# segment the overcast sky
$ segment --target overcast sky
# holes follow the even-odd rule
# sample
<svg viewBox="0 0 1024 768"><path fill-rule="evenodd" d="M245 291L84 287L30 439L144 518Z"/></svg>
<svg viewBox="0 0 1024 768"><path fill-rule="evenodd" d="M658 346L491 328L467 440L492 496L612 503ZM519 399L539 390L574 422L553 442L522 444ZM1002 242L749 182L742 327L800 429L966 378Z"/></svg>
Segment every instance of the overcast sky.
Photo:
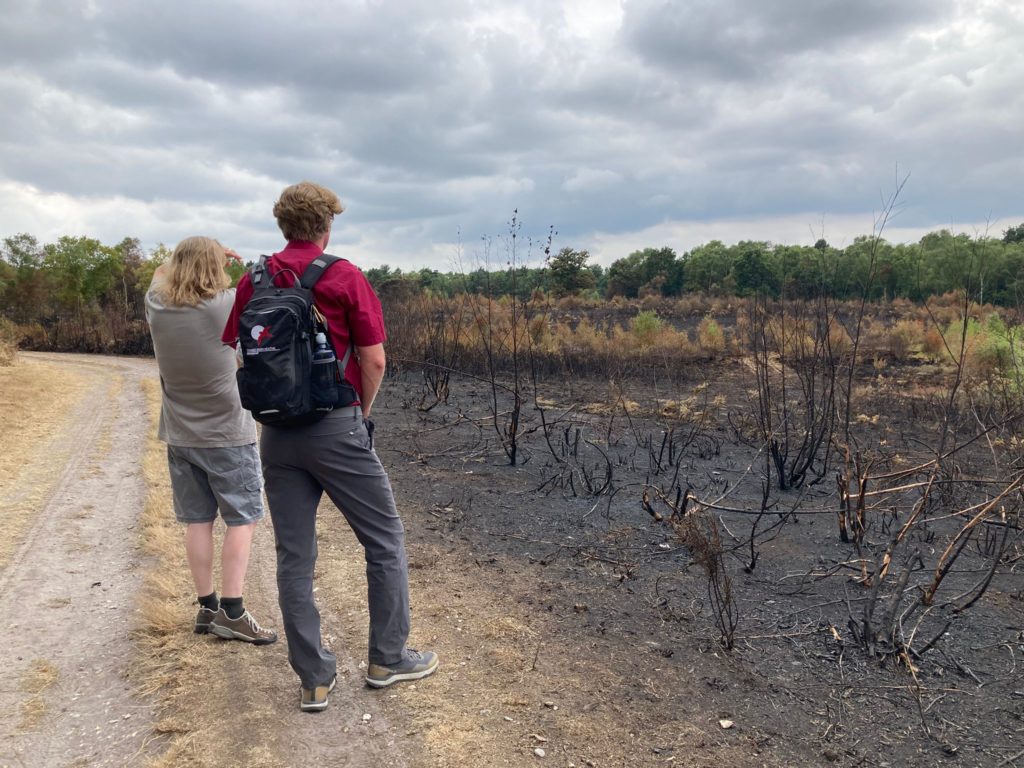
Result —
<svg viewBox="0 0 1024 768"><path fill-rule="evenodd" d="M283 186L307 178L334 188L348 209L336 222L330 250L363 266L452 269L459 257L469 266L486 256L481 237L494 238L489 259L501 266L508 220L518 208L522 241L543 241L553 225L556 247L586 248L605 266L639 248L669 246L681 253L710 239L811 243L821 235L838 247L871 230L882 200L909 174L886 239L903 243L938 228L995 234L1024 220L1024 2L1013 0L450 0L387 2L181 0L160 4L109 0L0 0L0 237L27 231L47 243L64 234L93 236L109 244L134 235L148 248L196 234L212 235L249 258L280 247L270 208ZM540 261L538 245L519 258Z"/></svg>

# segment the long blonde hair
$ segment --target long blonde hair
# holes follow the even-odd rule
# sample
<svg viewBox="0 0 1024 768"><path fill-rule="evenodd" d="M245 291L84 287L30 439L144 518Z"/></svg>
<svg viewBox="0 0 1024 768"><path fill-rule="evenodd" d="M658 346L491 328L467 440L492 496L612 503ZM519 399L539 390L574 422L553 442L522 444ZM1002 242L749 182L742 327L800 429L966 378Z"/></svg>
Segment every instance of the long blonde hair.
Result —
<svg viewBox="0 0 1024 768"><path fill-rule="evenodd" d="M177 306L194 306L230 287L232 278L225 272L226 254L224 247L217 241L208 237L197 236L186 238L177 245L158 284L154 286L167 304Z"/></svg>

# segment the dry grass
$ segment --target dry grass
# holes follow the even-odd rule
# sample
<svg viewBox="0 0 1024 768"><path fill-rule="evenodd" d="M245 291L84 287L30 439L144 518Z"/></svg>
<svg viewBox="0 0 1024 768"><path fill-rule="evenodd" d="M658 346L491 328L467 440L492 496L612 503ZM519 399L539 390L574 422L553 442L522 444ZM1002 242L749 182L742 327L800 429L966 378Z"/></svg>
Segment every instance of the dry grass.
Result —
<svg viewBox="0 0 1024 768"><path fill-rule="evenodd" d="M150 560L145 572L139 598L139 623L133 635L138 653L135 682L142 693L158 696L161 706L161 718L156 727L157 733L170 735L168 748L153 765L174 765L176 760L196 751L198 727L189 713L178 713L175 704L183 687L196 682L197 667L202 661L196 658L194 641L184 630L179 602L182 596L191 594L191 585L181 543L181 534L174 517L170 482L163 450L155 435L160 396L157 381L145 381L143 385L147 400L151 430L143 460L143 474L149 491L140 521L140 546Z"/></svg>
<svg viewBox="0 0 1024 768"><path fill-rule="evenodd" d="M16 364L17 360L17 352L15 347L0 341L0 367L10 367Z"/></svg>
<svg viewBox="0 0 1024 768"><path fill-rule="evenodd" d="M35 659L25 672L20 683L20 691L27 696L22 703L22 718L19 726L20 730L32 730L49 710L45 694L59 680L59 673L57 667L47 659Z"/></svg>
<svg viewBox="0 0 1024 768"><path fill-rule="evenodd" d="M0 367L7 367L15 365L18 361L17 352L17 348L21 335L16 325L11 321L4 317L0 317Z"/></svg>
<svg viewBox="0 0 1024 768"><path fill-rule="evenodd" d="M4 535L0 539L0 567L5 566L27 531L42 501L57 480L52 467L62 466L75 448L74 442L64 439L73 418L75 408L90 391L91 376L67 368L37 361L24 360L14 367L0 367L0 458L0 503L4 516Z"/></svg>
<svg viewBox="0 0 1024 768"><path fill-rule="evenodd" d="M478 635L482 641L481 650L489 661L497 668L510 673L517 674L520 679L530 671L532 660L540 648L537 631L524 622L512 616L505 615L486 619L479 628Z"/></svg>
<svg viewBox="0 0 1024 768"><path fill-rule="evenodd" d="M274 752L279 717L269 700L251 689L258 687L257 678L266 675L265 664L275 663L264 654L252 654L239 661L237 645L193 634L189 628L196 609L192 602L193 587L184 552L181 526L175 520L164 445L155 438L160 396L158 381L148 380L143 383L149 411L150 433L143 460L143 472L149 492L140 521L139 543L148 560L139 597L138 625L133 633L137 660L132 678L141 693L155 698L159 708L154 732L165 741L163 751L148 763L149 768L169 768L182 765L204 768L224 765L224 754L231 753L233 764L265 768L282 768L289 764ZM218 750L207 748L216 742Z"/></svg>

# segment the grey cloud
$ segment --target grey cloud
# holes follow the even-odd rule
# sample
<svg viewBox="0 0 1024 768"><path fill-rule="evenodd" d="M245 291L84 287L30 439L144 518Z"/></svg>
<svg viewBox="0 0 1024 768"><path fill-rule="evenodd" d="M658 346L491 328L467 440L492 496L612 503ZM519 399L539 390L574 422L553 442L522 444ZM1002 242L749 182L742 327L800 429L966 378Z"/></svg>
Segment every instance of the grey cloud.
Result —
<svg viewBox="0 0 1024 768"><path fill-rule="evenodd" d="M764 0L754 3L743 0L626 0L622 36L629 49L643 60L671 70L682 77L724 80L767 80L777 73L783 61L809 51L825 54L842 52L847 46L867 41L873 44L899 39L911 27L928 23L933 24L947 13L952 4L947 0L911 0L895 3L884 0L819 0L809 3L798 3L787 0Z"/></svg>
<svg viewBox="0 0 1024 768"><path fill-rule="evenodd" d="M559 3L445 0L430 5L351 2L289 5L234 2L156 6L95 0L100 12L90 17L77 4L23 3L11 8L0 32L0 97L17 118L0 127L0 178L82 198L119 197L153 204L173 241L201 215L240 246L264 247L278 237L268 210L284 184L308 177L335 187L349 207L335 234L340 248L371 247L415 261L441 243L501 234L513 207L536 238L553 223L567 242L586 232L634 231L668 221L810 212L853 212L872 207L899 165L912 173L907 216L963 217L965 207L1005 208L1020 175L1023 59L1024 15L1007 2L977 11L942 0L792 3L743 0L623 3L623 28L609 37L588 39L567 25ZM964 36L966 14L984 30L980 43Z"/></svg>
<svg viewBox="0 0 1024 768"><path fill-rule="evenodd" d="M54 61L74 58L84 51L91 49L93 44L85 30L91 25L81 5L73 0L26 0L18 3L6 3L3 9L3 23L0 27L0 64L8 66L17 64L30 66L34 70L45 71Z"/></svg>
<svg viewBox="0 0 1024 768"><path fill-rule="evenodd" d="M305 89L338 96L404 91L429 84L450 52L420 32L414 18L392 19L373 5L360 3L300 5L285 9L278 5L254 11L252 4L239 2L204 3L191 1L157 6L131 3L113 5L98 18L104 48L114 54L147 64L170 66L184 75L207 79L241 88L276 86Z"/></svg>

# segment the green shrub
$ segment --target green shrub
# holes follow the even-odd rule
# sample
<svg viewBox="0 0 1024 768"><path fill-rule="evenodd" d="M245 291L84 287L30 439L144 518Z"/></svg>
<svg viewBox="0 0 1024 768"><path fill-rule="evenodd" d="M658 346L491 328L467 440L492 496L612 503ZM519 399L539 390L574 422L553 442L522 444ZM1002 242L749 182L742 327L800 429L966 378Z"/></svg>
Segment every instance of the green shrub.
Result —
<svg viewBox="0 0 1024 768"><path fill-rule="evenodd" d="M700 349L705 353L713 357L722 354L725 350L726 346L724 334L719 324L710 315L704 317L699 324L697 331L697 338Z"/></svg>
<svg viewBox="0 0 1024 768"><path fill-rule="evenodd" d="M983 322L973 318L967 319L964 364L969 376L980 378L1000 377L1015 373L1024 359L1024 348L1018 328L1008 328L998 314L992 314ZM958 352L964 328L962 319L949 324L945 333L946 340L954 354Z"/></svg>
<svg viewBox="0 0 1024 768"><path fill-rule="evenodd" d="M630 329L631 332L642 346L647 346L652 344L662 328L662 321L656 312L645 310L640 312L631 320Z"/></svg>
<svg viewBox="0 0 1024 768"><path fill-rule="evenodd" d="M983 326L979 324L969 325L969 333L974 333L975 337L970 345L969 359L974 369L982 375L1004 375L1010 372L1014 364L1015 358L1019 359L1019 351L1012 348L1013 343L1006 327L1002 320L997 314L993 314Z"/></svg>

